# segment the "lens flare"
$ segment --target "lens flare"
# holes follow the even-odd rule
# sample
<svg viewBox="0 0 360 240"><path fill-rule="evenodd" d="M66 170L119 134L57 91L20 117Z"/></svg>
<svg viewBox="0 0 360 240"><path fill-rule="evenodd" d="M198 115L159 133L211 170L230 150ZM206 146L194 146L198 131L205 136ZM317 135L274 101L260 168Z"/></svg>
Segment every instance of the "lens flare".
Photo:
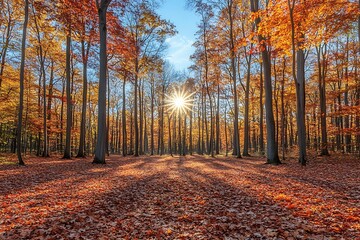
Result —
<svg viewBox="0 0 360 240"><path fill-rule="evenodd" d="M187 111L191 111L191 107L193 104L193 99L192 97L195 92L190 94L186 93L184 89L179 91L179 89L175 91L174 91L172 95L166 95L166 102L165 106L169 107L171 111L171 115L175 113L179 114L182 113L187 113Z"/></svg>

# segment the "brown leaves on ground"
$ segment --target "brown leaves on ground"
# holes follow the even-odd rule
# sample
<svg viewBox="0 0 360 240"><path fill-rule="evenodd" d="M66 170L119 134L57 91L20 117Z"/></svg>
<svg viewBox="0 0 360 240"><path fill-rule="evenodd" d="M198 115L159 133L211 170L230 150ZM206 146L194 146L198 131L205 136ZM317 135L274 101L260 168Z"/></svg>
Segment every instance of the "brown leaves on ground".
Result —
<svg viewBox="0 0 360 240"><path fill-rule="evenodd" d="M313 161L305 168L294 162L276 166L263 164L264 159L207 158L200 156L174 157L154 157L124 158L113 156L108 160L106 165L90 165L91 160L67 160L34 158L27 160L27 166L21 167L14 165L0 165L0 239L171 239L355 239L360 237L360 162L355 160L340 160L329 158Z"/></svg>

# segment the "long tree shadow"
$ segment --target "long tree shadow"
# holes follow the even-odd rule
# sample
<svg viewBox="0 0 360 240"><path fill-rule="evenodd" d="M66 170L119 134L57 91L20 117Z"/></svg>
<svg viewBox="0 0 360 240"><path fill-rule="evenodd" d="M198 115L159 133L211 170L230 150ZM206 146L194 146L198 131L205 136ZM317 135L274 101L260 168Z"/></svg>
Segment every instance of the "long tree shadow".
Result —
<svg viewBox="0 0 360 240"><path fill-rule="evenodd" d="M2 236L7 239L34 238L49 235L55 238L63 237L70 239L107 237L111 239L173 239L177 238L190 239L223 239L227 237L234 239L265 239L297 237L336 236L335 232L318 231L310 226L304 230L303 226L308 224L307 219L295 216L293 211L283 208L275 202L249 193L246 185L240 185L230 180L233 174L225 175L231 170L220 167L218 161L212 168L202 159L177 157L169 158L148 157L125 165L129 168L118 167L87 176L81 183L75 178L70 178L67 183L72 185L74 194L63 199L63 203L46 212L40 211L31 216L42 221L18 222L15 218L15 226L8 223L6 233ZM17 214L26 216L34 213L28 209L24 209ZM39 201L38 209L46 209L48 203ZM54 197L50 195L47 200L51 203ZM343 236L351 236L350 233L343 233ZM218 171L220 175L215 175L213 171ZM114 167L116 163L109 163Z"/></svg>

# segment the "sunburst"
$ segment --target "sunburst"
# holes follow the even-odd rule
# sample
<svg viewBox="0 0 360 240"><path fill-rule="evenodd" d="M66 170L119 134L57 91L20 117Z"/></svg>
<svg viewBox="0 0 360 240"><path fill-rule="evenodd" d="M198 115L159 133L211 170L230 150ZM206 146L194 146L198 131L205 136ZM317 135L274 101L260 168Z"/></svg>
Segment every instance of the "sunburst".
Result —
<svg viewBox="0 0 360 240"><path fill-rule="evenodd" d="M193 105L193 101L192 97L195 92L193 93L186 93L184 89L180 90L180 89L174 91L172 95L166 95L166 102L165 106L169 107L171 111L170 116L175 113L179 114L184 113L185 115L187 111L191 111L191 106Z"/></svg>

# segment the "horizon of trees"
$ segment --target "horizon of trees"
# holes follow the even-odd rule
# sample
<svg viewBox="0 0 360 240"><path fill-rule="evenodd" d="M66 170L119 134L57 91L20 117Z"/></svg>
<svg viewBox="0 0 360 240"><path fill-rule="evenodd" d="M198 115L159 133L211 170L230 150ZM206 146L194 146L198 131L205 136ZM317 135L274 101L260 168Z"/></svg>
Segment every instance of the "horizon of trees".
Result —
<svg viewBox="0 0 360 240"><path fill-rule="evenodd" d="M280 164L290 149L297 149L300 163L306 165L308 150L314 150L322 156L334 151L360 155L360 1L346 0L283 0L277 1L241 0L187 0L187 6L200 16L195 44L195 51L191 58L194 64L186 71L178 72L165 59L166 39L176 34L175 25L155 13L160 3L154 0L89 0L80 2L73 0L39 1L33 0L2 0L0 4L1 63L0 70L0 152L17 152L19 164L25 164L21 155L33 154L45 157L55 154L62 154L64 158L94 156L94 163L105 163L105 155L116 154L139 156L145 154L206 154L211 156L231 154L239 158L253 153L267 155L267 163ZM173 111L168 99L177 92L184 92L184 96L192 99L188 111Z"/></svg>

